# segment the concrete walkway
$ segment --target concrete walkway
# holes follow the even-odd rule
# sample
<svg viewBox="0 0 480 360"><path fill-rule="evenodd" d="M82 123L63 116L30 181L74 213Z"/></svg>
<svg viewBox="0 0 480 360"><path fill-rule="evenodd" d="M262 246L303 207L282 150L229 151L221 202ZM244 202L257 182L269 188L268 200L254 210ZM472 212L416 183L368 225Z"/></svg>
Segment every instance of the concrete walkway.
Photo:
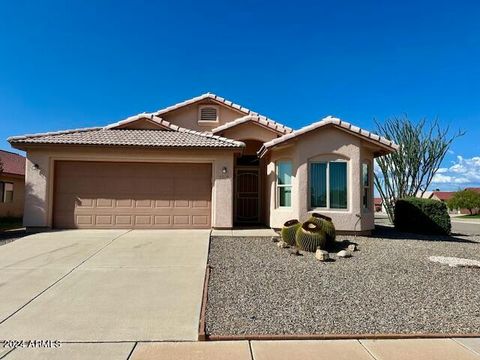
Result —
<svg viewBox="0 0 480 360"><path fill-rule="evenodd" d="M198 327L210 230L179 231L169 230L75 230L45 233L28 236L0 247L0 339L57 340L64 342L118 342L196 340L198 335ZM108 345L103 349L111 348L113 354L131 351L132 346L120 343ZM99 348L94 345L69 345L61 348L74 352L76 348Z"/></svg>
<svg viewBox="0 0 480 360"><path fill-rule="evenodd" d="M273 360L378 360L480 360L480 338L465 338L463 339L419 339L397 340L341 340L299 341L257 341L205 342L155 342L151 343L131 342L124 343L64 344L60 347L55 349L17 349L8 354L5 358L9 360L20 359L47 359L51 360L62 359L77 359L94 360L98 359L121 360Z"/></svg>

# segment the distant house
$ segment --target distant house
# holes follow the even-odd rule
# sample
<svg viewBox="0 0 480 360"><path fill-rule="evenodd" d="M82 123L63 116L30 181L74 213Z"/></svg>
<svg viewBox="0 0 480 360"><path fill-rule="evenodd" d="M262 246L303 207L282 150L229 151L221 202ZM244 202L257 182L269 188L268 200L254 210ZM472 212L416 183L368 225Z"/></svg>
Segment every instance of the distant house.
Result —
<svg viewBox="0 0 480 360"><path fill-rule="evenodd" d="M25 157L8 151L0 150L0 162L2 165L2 171L0 171L0 217L23 217L24 201L25 173Z"/></svg>
<svg viewBox="0 0 480 360"><path fill-rule="evenodd" d="M445 202L452 198L455 192L437 191L433 191L430 195L430 199L438 200L444 202Z"/></svg>

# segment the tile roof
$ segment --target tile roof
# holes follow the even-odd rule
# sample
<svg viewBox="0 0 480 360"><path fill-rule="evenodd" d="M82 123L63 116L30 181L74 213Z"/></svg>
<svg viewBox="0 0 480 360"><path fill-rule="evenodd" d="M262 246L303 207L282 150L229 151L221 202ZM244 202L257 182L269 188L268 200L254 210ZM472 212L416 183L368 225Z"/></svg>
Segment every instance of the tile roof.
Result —
<svg viewBox="0 0 480 360"><path fill-rule="evenodd" d="M7 174L20 175L25 175L25 164L26 158L21 155L14 153L2 150L0 150L0 162L2 166L3 171L2 172Z"/></svg>
<svg viewBox="0 0 480 360"><path fill-rule="evenodd" d="M455 192L437 191L433 191L431 195L430 194L430 198L435 195L437 198L443 201L449 200L449 199L453 197L454 193Z"/></svg>
<svg viewBox="0 0 480 360"><path fill-rule="evenodd" d="M59 132L30 135L11 137L7 140L14 146L21 146L21 144L53 144L86 145L123 146L163 147L212 148L241 148L246 145L242 142L214 135L176 127L177 131L163 130L127 130L115 129L93 128L70 130Z"/></svg>
<svg viewBox="0 0 480 360"><path fill-rule="evenodd" d="M172 126L169 122L161 118L162 115L203 100L211 100L224 105L245 115L237 120L241 119L244 121L256 121L280 132L281 133L288 133L292 131L292 129L281 124L267 117L217 95L212 93L206 93L201 95L178 103L156 111L148 113L146 112L138 114L108 125L104 128L110 129L118 127L141 119L146 118L159 124L159 125ZM231 127L239 124L238 123L227 126ZM218 127L212 131L214 133L222 130L215 131ZM250 119L244 119L249 116L250 116Z"/></svg>
<svg viewBox="0 0 480 360"><path fill-rule="evenodd" d="M477 192L479 192L480 194L480 187L468 187L464 189L467 190L471 190Z"/></svg>
<svg viewBox="0 0 480 360"><path fill-rule="evenodd" d="M263 126L282 134L286 134L292 132L292 129L276 122L265 117L257 115L247 115L230 122L226 123L211 130L213 133L217 133L239 125L244 123L251 122L255 122Z"/></svg>
<svg viewBox="0 0 480 360"><path fill-rule="evenodd" d="M159 117L152 113L142 113L137 115L132 116L120 121L108 125L103 128L106 129L111 129L123 126L136 121L143 119L147 119L157 124L166 129L172 128L170 129L175 130L180 127L173 125L169 122Z"/></svg>
<svg viewBox="0 0 480 360"><path fill-rule="evenodd" d="M346 122L332 116L328 116L321 120L297 130L265 143L259 151L258 153L261 158L270 148L316 129L329 125L333 125L354 135L359 136L369 141L386 148L391 151L396 151L400 147L392 141Z"/></svg>

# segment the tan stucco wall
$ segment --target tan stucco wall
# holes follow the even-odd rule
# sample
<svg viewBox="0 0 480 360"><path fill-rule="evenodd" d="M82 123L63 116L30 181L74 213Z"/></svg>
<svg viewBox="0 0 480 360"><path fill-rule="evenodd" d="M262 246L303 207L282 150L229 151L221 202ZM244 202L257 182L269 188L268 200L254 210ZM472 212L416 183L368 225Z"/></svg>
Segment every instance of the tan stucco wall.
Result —
<svg viewBox="0 0 480 360"><path fill-rule="evenodd" d="M263 142L267 142L279 136L276 133L263 127L250 122L246 122L248 123L241 124L226 130L219 135L229 138L239 140L258 140Z"/></svg>
<svg viewBox="0 0 480 360"><path fill-rule="evenodd" d="M28 227L52 227L52 213L54 177L54 160L96 161L143 162L177 162L212 163L212 226L220 228L231 228L233 216L233 157L234 152L230 150L165 150L143 149L115 148L83 147L70 148L30 149L27 152L26 183L24 225ZM222 174L222 167L227 167L227 175ZM39 166L38 170L33 168L35 163Z"/></svg>
<svg viewBox="0 0 480 360"><path fill-rule="evenodd" d="M233 110L217 103L211 102L201 102L192 104L162 115L160 115L163 119L173 124L198 131L209 131L216 127L244 116L246 115L241 112ZM198 125L198 116L199 106L208 105L217 106L219 111L219 119L218 123L212 124L206 124Z"/></svg>
<svg viewBox="0 0 480 360"><path fill-rule="evenodd" d="M0 177L0 182L8 182L13 183L13 202L9 203L4 203L0 202L0 217L23 217L24 202L24 198L25 182L23 176L11 176L7 174L2 174Z"/></svg>
<svg viewBox="0 0 480 360"><path fill-rule="evenodd" d="M298 219L304 222L312 212L319 212L332 218L338 231L367 231L374 228L373 210L364 212L362 202L361 164L363 158L371 159L372 155L368 150L363 150L365 144L358 138L335 128L325 128L305 135L300 139L290 143L286 148L273 149L269 156L269 163L267 167L267 197L270 202L270 227L281 228L284 222L290 219ZM308 165L310 160L332 160L337 158L347 160L347 182L348 186L347 203L347 209L312 209L309 205L309 180ZM275 169L275 162L283 159L291 159L293 168L292 191L292 206L288 208L276 208ZM373 190L371 196L371 209L373 209Z"/></svg>

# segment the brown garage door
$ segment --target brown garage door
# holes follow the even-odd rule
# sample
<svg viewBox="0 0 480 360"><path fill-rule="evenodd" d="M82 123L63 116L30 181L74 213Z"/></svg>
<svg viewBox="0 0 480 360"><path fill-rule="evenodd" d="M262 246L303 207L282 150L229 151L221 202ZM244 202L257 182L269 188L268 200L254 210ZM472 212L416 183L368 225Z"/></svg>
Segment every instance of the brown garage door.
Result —
<svg viewBox="0 0 480 360"><path fill-rule="evenodd" d="M209 228L211 223L211 164L121 163L56 161L55 166L55 182L53 220L55 228Z"/></svg>

